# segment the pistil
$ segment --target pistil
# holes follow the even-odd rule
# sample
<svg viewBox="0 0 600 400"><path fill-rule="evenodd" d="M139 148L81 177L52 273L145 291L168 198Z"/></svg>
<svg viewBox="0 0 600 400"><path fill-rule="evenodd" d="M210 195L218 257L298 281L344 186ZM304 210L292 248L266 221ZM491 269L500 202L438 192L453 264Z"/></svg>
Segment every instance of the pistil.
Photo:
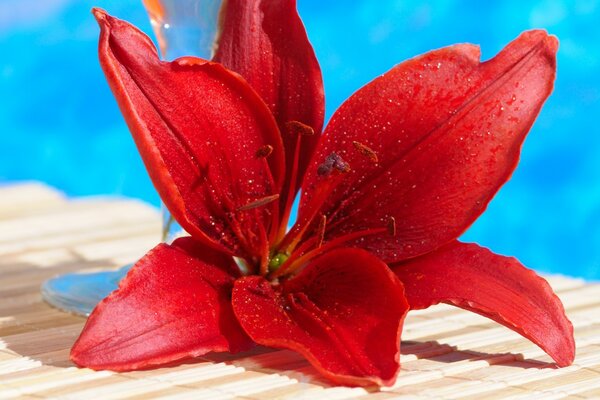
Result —
<svg viewBox="0 0 600 400"><path fill-rule="evenodd" d="M290 256L284 253L278 253L271 258L268 264L268 268L270 272L273 272L280 268L287 260Z"/></svg>

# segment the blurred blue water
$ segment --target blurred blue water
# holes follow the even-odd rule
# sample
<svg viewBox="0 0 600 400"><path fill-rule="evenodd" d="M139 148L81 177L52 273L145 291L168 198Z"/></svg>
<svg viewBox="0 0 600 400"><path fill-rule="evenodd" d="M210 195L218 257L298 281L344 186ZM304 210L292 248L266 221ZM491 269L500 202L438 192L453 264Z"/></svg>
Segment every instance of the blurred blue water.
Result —
<svg viewBox="0 0 600 400"><path fill-rule="evenodd" d="M542 271L558 272L595 279L600 279L600 138L597 119L600 114L600 0L555 0L480 2L452 0L420 1L397 0L338 2L298 0L300 10L324 71L328 116L354 90L400 61L431 49L459 42L473 42L481 45L483 58L489 58L526 28L545 28L560 38L561 45L558 57L559 69L555 92L544 108L524 147L521 164L510 182L505 186L486 212L464 237L490 247L497 252L516 256L527 265ZM158 198L150 183L99 67L96 54L98 29L89 11L92 3L73 0L0 0L0 182L28 179L42 180L63 190L70 195L116 194L137 197L158 205ZM96 0L94 4L151 32L145 13L138 0Z"/></svg>

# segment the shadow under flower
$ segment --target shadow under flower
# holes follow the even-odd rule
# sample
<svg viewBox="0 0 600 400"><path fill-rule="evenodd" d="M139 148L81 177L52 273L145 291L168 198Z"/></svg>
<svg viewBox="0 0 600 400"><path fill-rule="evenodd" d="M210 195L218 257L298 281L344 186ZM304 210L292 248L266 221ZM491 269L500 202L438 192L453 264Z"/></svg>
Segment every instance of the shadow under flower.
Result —
<svg viewBox="0 0 600 400"><path fill-rule="evenodd" d="M446 372L456 372L482 368L485 364L492 365L519 368L552 369L557 368L555 364L535 360L525 359L520 353L501 353L495 354L473 351L460 351L455 347L433 341L422 342L414 341L402 342L401 353L402 370L399 375L399 380L404 375L411 372L424 372L438 370ZM222 353L213 353L203 357L201 359L217 363L222 363L243 368L249 371L283 375L302 383L308 383L326 387L333 387L337 386L326 379L299 354L288 350L279 350L258 346L251 350L243 353L234 354ZM378 391L377 387L366 388L369 392ZM423 359L429 362L423 363Z"/></svg>

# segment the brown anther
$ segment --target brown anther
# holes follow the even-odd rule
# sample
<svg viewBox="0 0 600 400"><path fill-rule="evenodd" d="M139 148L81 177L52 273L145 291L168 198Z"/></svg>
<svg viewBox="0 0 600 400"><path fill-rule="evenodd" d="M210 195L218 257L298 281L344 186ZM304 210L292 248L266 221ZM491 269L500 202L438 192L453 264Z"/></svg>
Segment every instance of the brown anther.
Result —
<svg viewBox="0 0 600 400"><path fill-rule="evenodd" d="M317 168L317 175L326 177L330 175L334 169L340 172L345 173L351 171L350 165L340 156L336 153L332 152L321 165Z"/></svg>
<svg viewBox="0 0 600 400"><path fill-rule="evenodd" d="M353 144L356 149L364 156L368 158L371 162L375 163L379 162L378 161L377 153L369 147L359 142L353 140Z"/></svg>
<svg viewBox="0 0 600 400"><path fill-rule="evenodd" d="M388 232L391 236L395 237L397 232L396 229L396 221L394 217L389 217L387 223L387 228Z"/></svg>
<svg viewBox="0 0 600 400"><path fill-rule="evenodd" d="M325 234L325 231L327 219L325 215L321 215L320 217L319 224L317 231L317 248L321 247L323 243Z"/></svg>
<svg viewBox="0 0 600 400"><path fill-rule="evenodd" d="M257 150L255 155L256 155L257 158L265 158L269 156L273 151L273 147L272 146L267 144L261 147Z"/></svg>
<svg viewBox="0 0 600 400"><path fill-rule="evenodd" d="M288 121L285 125L289 132L293 134L306 135L314 135L315 133L313 128L301 122L297 121L293 120L295 121Z"/></svg>
<svg viewBox="0 0 600 400"><path fill-rule="evenodd" d="M276 195L273 195L258 199L243 206L237 208L237 211L245 211L260 207L270 203L278 199L279 199L279 194L274 194Z"/></svg>
<svg viewBox="0 0 600 400"><path fill-rule="evenodd" d="M318 166L317 173L319 176L326 177L330 175L333 167L327 162L327 161Z"/></svg>

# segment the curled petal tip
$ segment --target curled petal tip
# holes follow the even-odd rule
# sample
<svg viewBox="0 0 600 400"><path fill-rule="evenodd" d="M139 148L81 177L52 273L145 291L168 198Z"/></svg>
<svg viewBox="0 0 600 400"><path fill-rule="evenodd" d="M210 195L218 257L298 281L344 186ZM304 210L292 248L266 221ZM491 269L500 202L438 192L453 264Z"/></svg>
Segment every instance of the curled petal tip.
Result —
<svg viewBox="0 0 600 400"><path fill-rule="evenodd" d="M533 29L522 32L520 36L528 39L532 41L539 41L549 36L546 30L544 29Z"/></svg>
<svg viewBox="0 0 600 400"><path fill-rule="evenodd" d="M100 8L96 7L92 8L92 13L98 22L101 23L101 22L106 20L107 16L107 15L106 11Z"/></svg>
<svg viewBox="0 0 600 400"><path fill-rule="evenodd" d="M557 52L559 46L559 42L557 37L553 35L549 35L545 40L546 47L554 54Z"/></svg>
<svg viewBox="0 0 600 400"><path fill-rule="evenodd" d="M465 57L470 60L474 63L479 63L481 58L481 51L480 46L468 43L464 43L460 44L457 44L451 47L451 49Z"/></svg>
<svg viewBox="0 0 600 400"><path fill-rule="evenodd" d="M521 38L526 40L532 43L542 42L543 44L550 53L554 55L558 51L559 42L557 37L553 35L549 35L547 31L542 29L536 29L522 33Z"/></svg>

